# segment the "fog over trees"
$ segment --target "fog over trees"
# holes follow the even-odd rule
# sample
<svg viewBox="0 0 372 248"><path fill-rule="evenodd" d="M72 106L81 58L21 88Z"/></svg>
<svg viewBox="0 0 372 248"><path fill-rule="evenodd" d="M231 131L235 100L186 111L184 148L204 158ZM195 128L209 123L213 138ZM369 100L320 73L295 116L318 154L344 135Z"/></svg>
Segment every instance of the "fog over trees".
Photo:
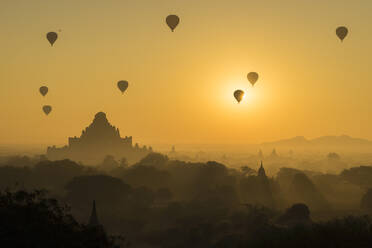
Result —
<svg viewBox="0 0 372 248"><path fill-rule="evenodd" d="M7 244L20 244L37 242L38 236L22 236L31 224L37 229L43 230L48 226L48 232L56 232L57 239L68 237L69 242L59 247L73 247L78 244L90 247L92 242L99 247L251 247L364 247L372 241L371 222L369 215L372 211L372 166L357 166L341 170L337 173L325 173L282 166L275 174L266 169L282 159L280 153L270 160L267 167L264 162L255 166L228 167L222 163L213 161L203 162L189 162L171 159L167 156L159 153L151 153L137 162L129 165L126 159L107 156L95 166L89 166L69 160L48 161L45 156L10 156L1 158L0 175L0 216L8 224L3 227L3 233L7 233ZM329 153L324 159L342 162L342 156ZM40 247L53 245L56 239L45 238ZM100 224L91 226L92 213ZM309 163L320 163L315 158ZM17 235L25 238L15 241ZM261 154L257 154L257 163L260 159Z"/></svg>

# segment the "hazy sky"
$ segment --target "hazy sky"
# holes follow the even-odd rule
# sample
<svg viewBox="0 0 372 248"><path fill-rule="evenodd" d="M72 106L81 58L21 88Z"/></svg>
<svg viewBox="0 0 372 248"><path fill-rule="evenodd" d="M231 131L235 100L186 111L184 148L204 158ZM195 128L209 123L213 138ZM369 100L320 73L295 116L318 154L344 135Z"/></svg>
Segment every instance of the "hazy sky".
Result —
<svg viewBox="0 0 372 248"><path fill-rule="evenodd" d="M279 0L45 0L0 0L0 79L0 109L2 116L0 123L0 144L65 144L68 136L79 136L82 129L88 125L98 111L106 112L111 123L120 128L122 135L132 135L135 141L149 145L165 143L224 143L231 144L260 142L300 135L310 137L345 134L372 139L372 97L372 31L372 2L368 0ZM173 34L164 22L168 14L178 14L182 21ZM341 25L347 26L351 32L342 44L337 38L334 30ZM247 81L246 73L257 70L261 77L253 89ZM234 89L247 90L247 97L240 105L232 98ZM59 31L59 38L52 48L44 37L48 31ZM115 85L120 80L128 80L130 85L123 96ZM44 104L53 105L53 112L45 117L41 109ZM43 85L49 86L49 93L44 99L37 90Z"/></svg>

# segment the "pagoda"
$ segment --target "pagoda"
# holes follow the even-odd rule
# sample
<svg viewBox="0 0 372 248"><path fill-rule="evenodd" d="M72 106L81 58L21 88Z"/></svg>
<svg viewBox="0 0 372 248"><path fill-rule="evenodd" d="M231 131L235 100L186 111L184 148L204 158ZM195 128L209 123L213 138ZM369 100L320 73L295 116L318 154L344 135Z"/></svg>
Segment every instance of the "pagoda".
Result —
<svg viewBox="0 0 372 248"><path fill-rule="evenodd" d="M82 131L80 137L70 137L66 146L59 148L55 146L47 148L47 157L52 160L71 159L75 161L79 161L90 164L96 164L100 162L108 155L114 156L117 159L125 158L130 162L135 162L153 151L151 147L147 148L146 146L141 147L137 144L133 145L132 141L132 137L125 136L124 138L121 137L119 129L110 124L104 112L100 112L96 114L92 123Z"/></svg>

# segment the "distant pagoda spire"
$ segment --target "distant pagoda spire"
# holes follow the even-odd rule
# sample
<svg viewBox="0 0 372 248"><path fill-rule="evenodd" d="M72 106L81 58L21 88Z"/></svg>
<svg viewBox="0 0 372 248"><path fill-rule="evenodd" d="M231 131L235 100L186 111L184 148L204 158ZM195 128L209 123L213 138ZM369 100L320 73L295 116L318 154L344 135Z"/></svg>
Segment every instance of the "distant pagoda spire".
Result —
<svg viewBox="0 0 372 248"><path fill-rule="evenodd" d="M278 157L277 152L275 148L272 150L271 157L277 157L277 155Z"/></svg>
<svg viewBox="0 0 372 248"><path fill-rule="evenodd" d="M176 154L176 150L175 145L173 145L170 152L168 153L171 155L172 155Z"/></svg>
<svg viewBox="0 0 372 248"><path fill-rule="evenodd" d="M263 158L264 157L263 154L262 150L260 149L259 148L258 156L259 158Z"/></svg>
<svg viewBox="0 0 372 248"><path fill-rule="evenodd" d="M92 227L100 226L100 224L98 220L96 209L96 204L95 200L93 200L93 204L92 211L89 221L89 226L94 226Z"/></svg>
<svg viewBox="0 0 372 248"><path fill-rule="evenodd" d="M261 163L260 167L258 171L258 175L259 177L263 177L266 178L267 177L265 171L264 166L263 168L263 163L261 160Z"/></svg>

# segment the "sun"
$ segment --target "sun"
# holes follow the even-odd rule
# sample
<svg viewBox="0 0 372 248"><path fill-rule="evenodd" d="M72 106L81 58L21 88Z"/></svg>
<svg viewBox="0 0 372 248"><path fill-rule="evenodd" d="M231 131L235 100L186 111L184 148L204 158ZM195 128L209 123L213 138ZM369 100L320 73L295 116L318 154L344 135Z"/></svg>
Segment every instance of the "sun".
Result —
<svg viewBox="0 0 372 248"><path fill-rule="evenodd" d="M228 78L223 78L219 80L218 87L212 89L208 92L210 96L218 96L218 103L222 108L226 108L229 112L233 109L241 111L244 109L249 108L249 112L256 108L260 107L262 91L261 88L256 85L253 88L246 78L237 76ZM239 104L234 94L237 90L242 90L244 93ZM213 93L210 91L214 91Z"/></svg>
<svg viewBox="0 0 372 248"><path fill-rule="evenodd" d="M243 89L244 94L243 94L242 98L242 102L244 102L248 100L249 100L249 98L248 91L245 89Z"/></svg>
<svg viewBox="0 0 372 248"><path fill-rule="evenodd" d="M250 102L253 98L252 94L253 92L248 88L250 87L242 87L238 89L242 90L244 92L240 103L246 103Z"/></svg>
<svg viewBox="0 0 372 248"><path fill-rule="evenodd" d="M249 86L244 84L244 83L235 82L235 83L228 84L223 87L221 94L222 97L223 95L224 101L225 105L228 101L229 105L233 104L231 105L233 106L237 104L241 105L246 103L251 100L252 97L249 88ZM235 92L240 90L240 91L243 91L243 95L241 95L241 100L238 102L235 96Z"/></svg>

